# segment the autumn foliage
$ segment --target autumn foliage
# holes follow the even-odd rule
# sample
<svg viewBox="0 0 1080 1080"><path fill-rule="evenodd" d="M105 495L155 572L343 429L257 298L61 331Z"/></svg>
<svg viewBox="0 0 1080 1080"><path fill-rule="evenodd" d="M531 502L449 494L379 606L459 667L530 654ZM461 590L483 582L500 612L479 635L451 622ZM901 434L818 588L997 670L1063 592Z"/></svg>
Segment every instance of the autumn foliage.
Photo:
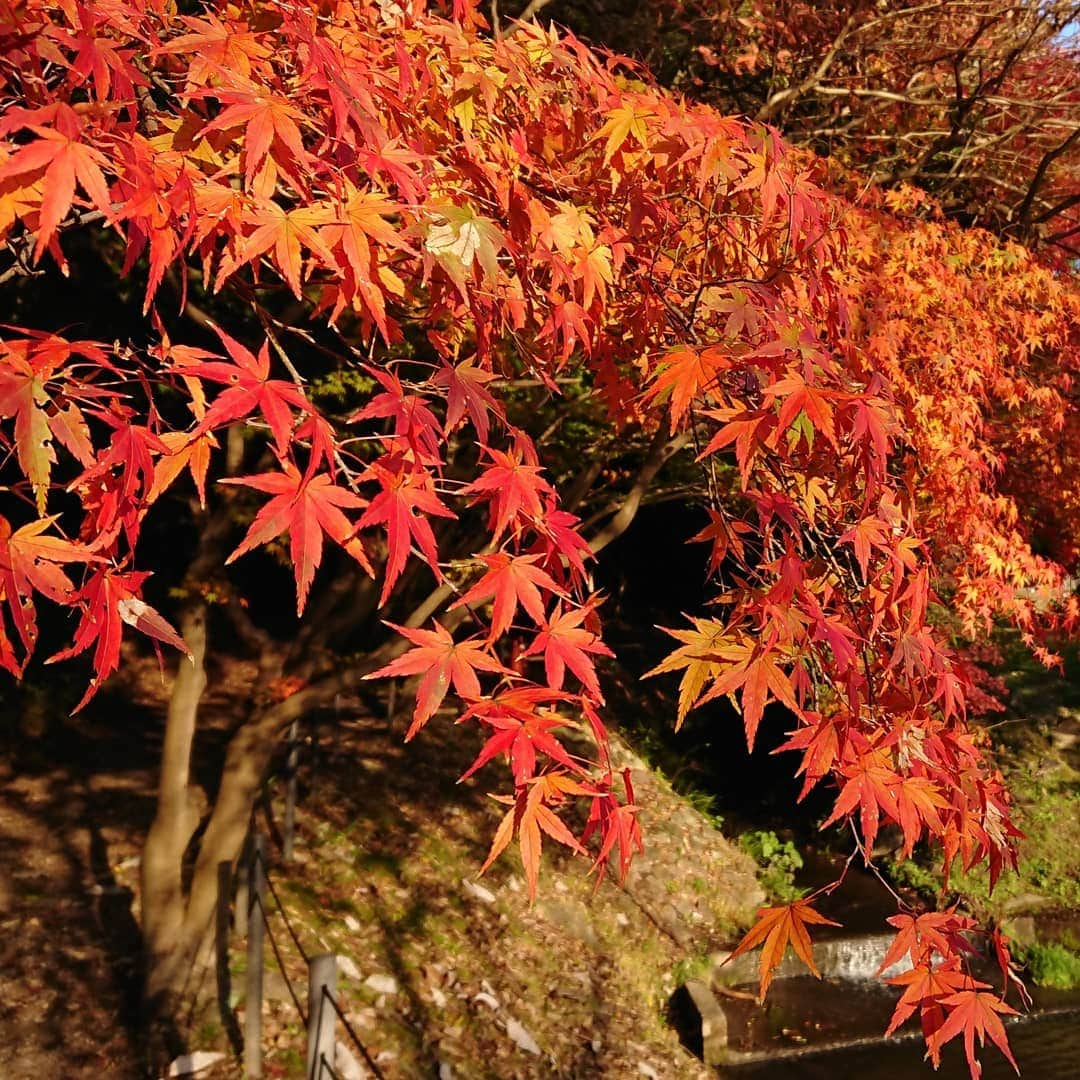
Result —
<svg viewBox="0 0 1080 1080"><path fill-rule="evenodd" d="M378 579L384 605L416 559L452 602L427 623L395 626L410 647L371 676L418 677L410 737L449 705L488 736L476 764L507 760L513 784L488 862L516 840L533 895L544 837L625 871L640 840L629 779L612 773L604 742L600 612L582 523L563 507L531 435L507 413L508 387L525 377L557 391L560 376L581 372L614 427L692 432L708 514L697 540L708 545L710 580L688 625L669 630L678 645L653 674L680 674L679 714L724 696L741 710L749 746L770 703L785 706L804 794L822 781L837 789L829 824L844 823L867 858L883 822L900 826L905 851L928 839L965 868L985 861L992 879L1016 861L1008 795L968 714L969 672L930 613L947 608L968 635L1010 619L1038 649L1048 629L1071 630L1078 612L1062 581L1076 550L1074 370L1079 358L1080 298L1072 276L1021 247L943 220L920 191L859 192L769 129L678 99L558 31L520 23L495 40L473 4L259 1L181 6L147 0L27 0L0 8L0 225L12 288L28 274L67 274L73 238L90 235L142 292L143 334L113 343L83 340L63 323L5 328L0 346L0 437L7 456L0 533L0 665L18 677L36 648L41 604L69 610L75 629L53 660L89 652L94 670L84 703L117 667L125 626L183 651L185 642L141 594L159 553L139 538L170 487L190 481L199 501L252 496L255 507L227 562L285 536L301 613L330 544ZM1013 976L1001 935L1002 997L966 974L972 922L949 912L898 916L896 953L912 957L893 1025L919 1013L932 1059L952 1036L987 1035L1008 1054L1000 1017ZM812 965L807 925L823 920L807 900L766 911L741 948L763 942L762 993L788 942ZM352 373L363 400L340 411L315 403L309 381L329 367ZM225 442L240 427L262 446L259 471L226 476ZM486 544L450 555L448 527L468 514L483 518Z"/></svg>
<svg viewBox="0 0 1080 1080"><path fill-rule="evenodd" d="M930 5L912 0L762 0L750 5L731 0L610 0L601 16L595 6L565 0L538 0L547 11L614 47L644 59L665 83L727 111L775 124L791 142L809 147L887 188L911 183L932 193L949 216L1046 249L1053 258L1076 258L1080 228L1080 203L1075 178L1080 156L1080 77L1074 0L1035 0L1018 6L1010 0L944 0Z"/></svg>

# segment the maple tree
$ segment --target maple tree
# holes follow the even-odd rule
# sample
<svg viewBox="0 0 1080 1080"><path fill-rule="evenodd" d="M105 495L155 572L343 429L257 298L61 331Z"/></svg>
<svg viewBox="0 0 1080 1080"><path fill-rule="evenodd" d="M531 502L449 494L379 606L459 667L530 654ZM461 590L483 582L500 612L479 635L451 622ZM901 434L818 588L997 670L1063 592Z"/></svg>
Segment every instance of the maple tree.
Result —
<svg viewBox="0 0 1080 1080"><path fill-rule="evenodd" d="M0 76L8 106L0 123L0 222L17 320L0 339L0 440L6 450L0 540L0 666L19 677L38 648L38 607L44 600L78 621L51 661L88 652L94 670L80 708L119 665L125 626L182 652L167 719L158 810L142 864L150 997L166 998L203 949L223 863L234 863L278 735L295 718L369 679L418 676L410 738L452 701L487 737L472 768L505 758L513 781L488 863L516 840L531 895L536 892L543 836L625 873L641 840L631 782L608 762L599 659L607 656L589 562L631 519L663 462L692 446L708 511L708 611L669 631L679 644L653 674L682 672L677 716L724 696L741 710L749 746L770 703L787 708L805 793L823 781L838 789L829 823L845 822L867 861L883 821L900 826L906 851L929 839L966 869L985 860L992 879L1016 861L1008 795L967 712L973 674L930 616L939 602L974 636L994 619L1011 619L1038 650L1051 630L1072 631L1079 611L1063 582L1076 550L1074 370L1080 357L1080 298L1072 274L1028 249L946 221L926 194L905 186L867 193L768 128L680 99L558 30L520 23L494 36L474 3L252 0L179 9L151 0L9 0L0 11ZM962 1033L974 1069L974 1035L1007 1047L999 1018L1015 976L1000 934L1001 996L965 973L969 919L932 913L899 925L898 945L913 957L894 1023L920 1011L931 1057ZM615 438L639 440L640 469L589 529L564 502L516 394L556 395L572 379ZM216 609L263 659L251 713L232 738L214 806L205 814L188 774ZM260 626L226 567L265 547L292 565L300 626L286 645ZM80 258L132 290L133 328L127 340L75 336L64 303L34 307L36 289L73 299L85 284ZM170 620L143 597L149 576L171 563L146 537L155 515L187 509L199 536ZM812 965L808 927L823 917L804 901L766 910L739 949L763 942L762 994L788 941ZM349 650L381 621L397 633L357 658ZM184 854L205 816L189 885ZM1057 536L1050 558L1035 551L1045 530Z"/></svg>
<svg viewBox="0 0 1080 1080"><path fill-rule="evenodd" d="M1080 9L1074 0L1047 0L1019 5L1007 0L951 0L930 4L898 0L833 0L819 4L796 0L769 0L751 5L723 0L657 0L578 5L569 0L534 0L529 6L617 49L642 57L662 81L727 111L776 124L788 138L888 186L912 183L932 192L947 213L1032 245L1047 245L1066 259L1076 257L1080 199L1074 178L1080 154L1080 88L1076 30Z"/></svg>

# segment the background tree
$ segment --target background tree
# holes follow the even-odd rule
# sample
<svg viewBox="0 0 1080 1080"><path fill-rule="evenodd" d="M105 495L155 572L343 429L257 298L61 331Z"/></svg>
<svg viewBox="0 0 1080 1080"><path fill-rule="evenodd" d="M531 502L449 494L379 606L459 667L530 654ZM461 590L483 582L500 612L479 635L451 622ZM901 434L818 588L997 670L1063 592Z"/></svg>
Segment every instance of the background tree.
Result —
<svg viewBox="0 0 1080 1080"><path fill-rule="evenodd" d="M946 214L1028 244L1048 245L1066 258L1076 257L1080 199L1076 179L1080 150L1080 71L1077 52L1078 5L1070 0L1018 4L1005 0L947 0L931 3L858 1L821 4L772 0L756 4L677 2L626 4L610 0L602 4L543 3L528 6L622 52L641 57L662 82L727 111L775 124L787 137L887 188L908 182L933 193Z"/></svg>
<svg viewBox="0 0 1080 1080"><path fill-rule="evenodd" d="M0 125L0 207L13 319L0 355L0 434L5 444L0 664L19 676L39 644L39 604L75 618L72 642L50 658L93 654L87 700L117 667L125 625L184 652L168 713L158 810L142 863L149 997L162 1004L203 950L223 864L234 864L276 739L293 718L372 676L418 677L410 737L439 712L451 690L489 738L477 761L506 759L513 782L490 859L515 840L534 894L543 835L625 871L638 840L632 791L607 761L597 660L605 655L588 560L629 522L661 465L691 445L710 513L700 538L711 543L709 614L696 615L659 671L683 672L677 722L695 705L725 695L740 707L749 745L771 700L789 708L806 785L836 784L834 811L867 861L882 820L901 826L906 851L925 836L966 868L985 860L993 877L1015 860L1007 794L966 714L967 674L928 617L935 581L969 627L1001 614L1029 633L1074 625L1076 602L1061 593L1065 567L1034 554L1036 518L996 477L1006 457L1070 464L1071 378L1077 357L1077 292L1069 274L1051 272L1026 250L944 222L909 188L857 205L840 179L771 130L677 98L565 34L528 25L494 38L471 3L444 11L359 0L303 6L269 0L176 13L168 5L28 2L5 8L0 72L9 106ZM1012 1008L965 970L961 915L899 916L897 945L926 977L905 988L896 1022L919 1010L932 1056L953 1036L985 1031L1006 1049L998 1014ZM219 610L262 660L261 686L232 740L212 808L189 780L206 656ZM544 471L540 400L570 388L589 443L632 447L617 469L567 476L570 504L596 507L590 537ZM247 599L242 558L266 548L292 565L299 625ZM821 917L806 900L766 911L745 944L763 941L762 993L788 939L812 965L806 928ZM183 600L170 623L143 597L149 568L173 579ZM154 540L160 522L186 532L189 561ZM118 283L115 301L101 309L82 292L101 279ZM1005 991L1011 980L1006 943L996 934Z"/></svg>

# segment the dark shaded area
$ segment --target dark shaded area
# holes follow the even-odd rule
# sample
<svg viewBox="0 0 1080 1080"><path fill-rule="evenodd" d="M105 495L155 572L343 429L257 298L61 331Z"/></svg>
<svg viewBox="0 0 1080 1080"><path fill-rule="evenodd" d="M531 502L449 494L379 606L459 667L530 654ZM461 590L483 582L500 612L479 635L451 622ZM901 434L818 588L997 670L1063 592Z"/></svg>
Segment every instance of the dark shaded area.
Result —
<svg viewBox="0 0 1080 1080"><path fill-rule="evenodd" d="M803 840L820 839L816 826L829 812L832 800L827 789L815 790L796 808L803 782L793 776L798 756L772 753L786 738L791 716L782 707L770 706L760 726L752 754L748 750L742 720L725 701L712 702L690 713L679 732L675 732L679 674L665 674L642 682L640 678L679 644L658 627L679 628L689 626L687 615L709 616L708 603L717 588L706 581L708 545L687 542L708 520L702 507L686 503L643 507L630 530L603 552L597 570L598 583L611 595L604 609L606 638L619 659L609 683L610 717L652 764L662 769L678 792L693 792L712 798L714 811L724 818L729 835L745 828L775 828Z"/></svg>
<svg viewBox="0 0 1080 1080"><path fill-rule="evenodd" d="M104 697L92 716L54 722L39 736L5 737L4 792L0 804L0 897L3 915L0 949L0 1074L16 1079L55 1075L128 1077L141 1075L141 982L140 935L131 908L133 893L118 883L112 868L129 845L109 843L128 833L133 823L148 824L153 807L148 768L158 737L153 719L131 704ZM9 722L13 727L19 704L8 694Z"/></svg>
<svg viewBox="0 0 1080 1080"><path fill-rule="evenodd" d="M132 906L139 851L155 807L156 770L162 735L162 710L139 703L124 684L107 687L84 713L71 717L66 714L81 693L76 677L50 671L23 688L4 687L0 798L0 1075L15 1080L57 1076L123 1078L149 1076L148 1039L143 1019L141 935ZM208 784L215 778L224 746L224 727L210 723L202 732L197 777ZM180 1052L186 1045L186 1034L176 1027L161 1032L171 1051Z"/></svg>
<svg viewBox="0 0 1080 1080"><path fill-rule="evenodd" d="M678 1035L681 1043L687 1050L698 1058L702 1058L704 1054L704 1046L700 1016L685 985L678 987L669 999L666 1011L666 1020Z"/></svg>

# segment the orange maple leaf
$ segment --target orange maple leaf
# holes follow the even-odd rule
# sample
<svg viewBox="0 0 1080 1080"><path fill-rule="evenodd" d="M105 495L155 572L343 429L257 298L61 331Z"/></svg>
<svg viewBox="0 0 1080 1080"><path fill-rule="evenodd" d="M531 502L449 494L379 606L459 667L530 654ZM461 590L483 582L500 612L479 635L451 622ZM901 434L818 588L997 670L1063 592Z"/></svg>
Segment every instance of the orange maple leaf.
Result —
<svg viewBox="0 0 1080 1080"><path fill-rule="evenodd" d="M811 940L806 927L810 924L838 926L839 924L821 915L811 906L810 899L804 898L782 906L762 908L757 912L757 922L747 933L724 963L764 943L760 960L760 977L759 1000L764 999L776 968L780 963L790 943L797 955L817 978L821 977L813 959Z"/></svg>

